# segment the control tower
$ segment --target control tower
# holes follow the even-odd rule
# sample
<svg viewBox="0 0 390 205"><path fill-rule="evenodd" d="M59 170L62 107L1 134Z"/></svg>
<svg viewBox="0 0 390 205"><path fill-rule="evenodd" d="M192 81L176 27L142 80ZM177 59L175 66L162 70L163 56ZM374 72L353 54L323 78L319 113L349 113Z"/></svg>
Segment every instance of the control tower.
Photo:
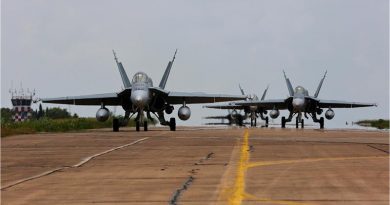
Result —
<svg viewBox="0 0 390 205"><path fill-rule="evenodd" d="M31 93L27 88L27 91L25 91L21 88L18 92L15 88L15 90L11 90L9 91L12 97L11 98L12 103L13 107L12 111L13 111L12 119L16 122L22 122L31 119L32 115L31 103L33 102L33 98L35 95L35 90Z"/></svg>

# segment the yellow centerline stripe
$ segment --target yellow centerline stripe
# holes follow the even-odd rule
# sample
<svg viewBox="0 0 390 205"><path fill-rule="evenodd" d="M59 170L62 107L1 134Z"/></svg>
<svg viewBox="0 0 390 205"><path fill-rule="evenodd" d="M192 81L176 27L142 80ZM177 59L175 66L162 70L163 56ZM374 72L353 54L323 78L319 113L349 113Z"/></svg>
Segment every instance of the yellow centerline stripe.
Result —
<svg viewBox="0 0 390 205"><path fill-rule="evenodd" d="M351 160L372 159L380 159L389 158L389 156L376 156L354 157L343 157L321 158L313 158L305 159L289 160L267 161L249 163L250 156L249 137L249 131L250 130L246 129L243 136L240 149L240 157L235 178L234 186L225 191L232 193L228 199L229 205L240 205L244 199L255 201L264 202L273 204L290 205L302 205L307 203L283 200L276 200L265 198L259 198L251 194L245 192L245 176L248 168L254 168L252 167L262 166L279 165L293 163L305 163L325 161Z"/></svg>
<svg viewBox="0 0 390 205"><path fill-rule="evenodd" d="M342 157L322 158L318 158L290 160L269 161L257 162L249 163L247 168L250 168L260 166L264 166L277 165L295 163L307 163L312 162L329 161L350 160L372 159L389 158L389 156L388 156L368 156L364 157Z"/></svg>
<svg viewBox="0 0 390 205"><path fill-rule="evenodd" d="M257 201L259 202L275 204L286 205L308 205L308 203L303 203L291 201L281 200L275 200L264 198L259 198L253 195L246 193L244 193L244 197L249 200L253 201Z"/></svg>
<svg viewBox="0 0 390 205"><path fill-rule="evenodd" d="M240 160L238 166L237 173L235 179L235 183L233 189L232 195L229 198L229 205L240 205L244 197L245 189L245 175L246 171L249 161L249 144L248 140L249 136L249 132L246 128L241 145L240 154Z"/></svg>

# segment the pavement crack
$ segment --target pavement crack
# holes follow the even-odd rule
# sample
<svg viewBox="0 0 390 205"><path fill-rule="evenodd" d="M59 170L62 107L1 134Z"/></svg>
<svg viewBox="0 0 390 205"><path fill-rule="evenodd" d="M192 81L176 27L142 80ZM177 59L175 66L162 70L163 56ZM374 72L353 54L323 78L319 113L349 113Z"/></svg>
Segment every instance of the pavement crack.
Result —
<svg viewBox="0 0 390 205"><path fill-rule="evenodd" d="M214 156L214 152L210 152L206 157L199 160L198 162L194 163L194 165L202 165L203 162L210 159Z"/></svg>
<svg viewBox="0 0 390 205"><path fill-rule="evenodd" d="M195 178L193 175L196 175L197 173L200 169L193 169L188 172L191 174L187 179L182 185L180 188L175 191L172 197L169 201L169 204L172 205L176 205L180 196L192 183ZM204 164L203 162L208 160L212 158L213 157L215 153L213 152L211 152L207 154L206 157L200 159L198 162L194 163L194 165L216 165L214 164ZM163 170L162 168L161 170Z"/></svg>
<svg viewBox="0 0 390 205"><path fill-rule="evenodd" d="M389 151L387 150L382 149L374 146L372 145L367 144L367 146L372 148L386 153L389 154Z"/></svg>
<svg viewBox="0 0 390 205"><path fill-rule="evenodd" d="M169 202L170 205L177 205L178 200L180 196L182 193L183 192L190 186L195 178L193 176L189 176L185 182L184 182L180 188L176 190L171 199Z"/></svg>
<svg viewBox="0 0 390 205"><path fill-rule="evenodd" d="M36 179L53 174L57 172L62 171L66 169L74 168L78 168L82 166L87 163L93 159L94 159L105 154L107 154L113 151L121 149L125 147L133 145L145 140L149 138L146 137L127 144L110 149L88 157L83 159L82 161L74 165L70 166L64 166L47 171L44 172L40 174L25 178L9 184L3 187L2 186L0 190L4 190L22 183Z"/></svg>

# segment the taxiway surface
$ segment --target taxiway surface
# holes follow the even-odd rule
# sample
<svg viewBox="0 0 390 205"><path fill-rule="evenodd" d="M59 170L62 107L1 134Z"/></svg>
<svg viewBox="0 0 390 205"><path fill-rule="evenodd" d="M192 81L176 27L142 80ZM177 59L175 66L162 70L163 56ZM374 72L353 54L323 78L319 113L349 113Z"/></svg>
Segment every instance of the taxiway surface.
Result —
<svg viewBox="0 0 390 205"><path fill-rule="evenodd" d="M11 136L2 139L1 180L2 204L153 204L285 204L289 205L318 204L389 204L389 133L377 131L347 130L303 130L271 128L239 129L218 129L195 127L178 127L178 131L172 133L165 128L153 128L147 132L136 132L129 128L115 134L107 129L89 131L80 133L42 134Z"/></svg>

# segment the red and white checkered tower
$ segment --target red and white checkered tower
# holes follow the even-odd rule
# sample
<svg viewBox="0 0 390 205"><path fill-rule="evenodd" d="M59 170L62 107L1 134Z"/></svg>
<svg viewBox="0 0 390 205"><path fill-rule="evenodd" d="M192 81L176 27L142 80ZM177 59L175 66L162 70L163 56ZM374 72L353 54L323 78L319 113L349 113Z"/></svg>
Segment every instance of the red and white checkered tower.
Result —
<svg viewBox="0 0 390 205"><path fill-rule="evenodd" d="M13 107L13 114L12 119L16 122L22 122L31 119L32 115L32 113L31 104L33 100L33 96L35 96L35 91L31 92L27 89L26 93L22 87L19 91L19 93L16 89L14 90L10 90L10 92L12 97L11 99Z"/></svg>

